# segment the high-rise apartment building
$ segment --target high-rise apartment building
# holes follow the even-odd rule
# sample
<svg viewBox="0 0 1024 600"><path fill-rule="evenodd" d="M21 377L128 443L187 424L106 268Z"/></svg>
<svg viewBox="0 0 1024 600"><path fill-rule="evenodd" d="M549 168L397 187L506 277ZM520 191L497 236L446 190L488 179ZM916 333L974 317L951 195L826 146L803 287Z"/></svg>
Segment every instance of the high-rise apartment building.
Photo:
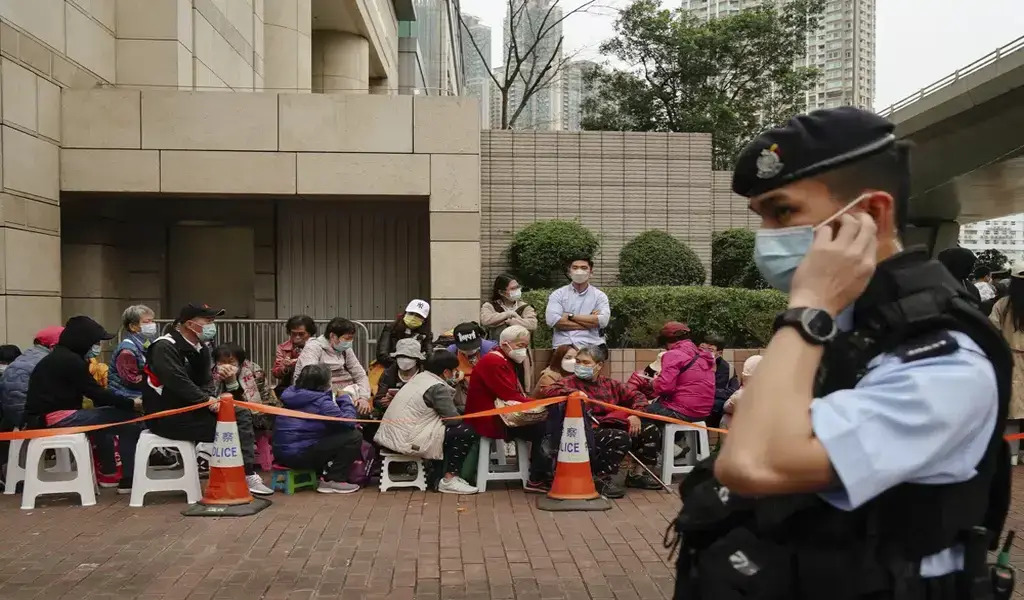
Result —
<svg viewBox="0 0 1024 600"><path fill-rule="evenodd" d="M807 91L806 102L808 110L849 105L873 109L875 78L875 0L827 0L820 25L816 31L808 35L806 56L798 61L799 65L817 67L822 73L814 89ZM709 19L733 15L761 4L762 0L682 0L682 8L699 17Z"/></svg>
<svg viewBox="0 0 1024 600"><path fill-rule="evenodd" d="M549 62L553 65L560 65L563 60L563 51L559 41L562 36L562 10L553 0L518 0L526 5L521 8L511 6L504 20L504 47L508 48L514 38L519 47L529 47L537 40L537 47L526 59L521 68L525 73L540 73ZM516 121L514 128L555 131L564 129L562 121L562 72L558 72L548 81L545 76L545 84L532 95ZM512 85L509 95L510 111L519 107L526 90L523 81L518 81Z"/></svg>
<svg viewBox="0 0 1024 600"><path fill-rule="evenodd" d="M977 253L989 249L999 250L1013 261L1024 260L1024 214L1017 214L1004 217L962 225L960 232L960 245Z"/></svg>
<svg viewBox="0 0 1024 600"><path fill-rule="evenodd" d="M492 46L491 41L492 29L475 16L463 14L461 19L462 35L462 61L465 71L464 95L475 97L480 100L481 115L481 123L485 126L490 123L491 101L491 96L495 91L493 81L490 75Z"/></svg>
<svg viewBox="0 0 1024 600"><path fill-rule="evenodd" d="M586 78L588 72L599 67L597 63L585 60L579 60L567 64L561 76L562 92L562 120L563 130L570 131L578 131L582 129L581 123L583 114L583 104L592 92Z"/></svg>

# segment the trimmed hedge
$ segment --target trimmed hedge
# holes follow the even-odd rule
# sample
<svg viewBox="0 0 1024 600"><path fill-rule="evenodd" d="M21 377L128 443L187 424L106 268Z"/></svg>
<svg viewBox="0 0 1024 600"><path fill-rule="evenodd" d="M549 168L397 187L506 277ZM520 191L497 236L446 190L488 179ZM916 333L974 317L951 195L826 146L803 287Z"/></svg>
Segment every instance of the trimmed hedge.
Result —
<svg viewBox="0 0 1024 600"><path fill-rule="evenodd" d="M726 287L744 287L743 282L747 275L747 267L753 263L755 236L754 232L746 229L734 228L714 233L712 237L711 283L715 286Z"/></svg>
<svg viewBox="0 0 1024 600"><path fill-rule="evenodd" d="M564 284L567 280L567 268L569 260L580 256L595 257L599 247L598 237L576 221L556 220L534 222L516 233L508 250L508 258L509 270L521 284L529 288L555 287Z"/></svg>
<svg viewBox="0 0 1024 600"><path fill-rule="evenodd" d="M756 290L702 286L687 286L681 287L653 286L649 287L622 287L606 289L611 305L612 317L606 332L609 346L615 348L652 348L657 346L656 340L658 333L665 322L675 320L688 323L697 339L711 330L724 336L728 347L739 348L763 347L769 341L775 315L787 307L787 296L775 290ZM540 326L535 336L534 347L551 347L551 331L543 321L549 290L533 290L524 294L524 299L537 310Z"/></svg>
<svg viewBox="0 0 1024 600"><path fill-rule="evenodd" d="M706 272L697 255L688 245L662 230L650 230L640 234L624 245L619 255L619 279L624 286L651 286L666 285L670 286L691 285L699 285L705 282Z"/></svg>

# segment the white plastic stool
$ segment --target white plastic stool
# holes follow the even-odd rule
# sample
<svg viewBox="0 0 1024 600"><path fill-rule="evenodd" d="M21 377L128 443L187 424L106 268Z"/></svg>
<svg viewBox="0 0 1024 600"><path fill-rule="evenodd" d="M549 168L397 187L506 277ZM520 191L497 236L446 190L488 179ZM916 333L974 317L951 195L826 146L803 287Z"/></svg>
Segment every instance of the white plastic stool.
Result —
<svg viewBox="0 0 1024 600"><path fill-rule="evenodd" d="M516 458L518 465L518 469L508 465L506 447L506 443L502 440L496 440L481 436L479 453L476 486L480 492L486 492L487 481L521 481L525 487L529 479L530 462L528 442L524 440L515 440ZM492 470L492 458L496 463L497 470Z"/></svg>
<svg viewBox="0 0 1024 600"><path fill-rule="evenodd" d="M661 456L661 479L666 483L670 482L673 474L688 473L692 471L697 462L710 456L710 445L707 428L665 423ZM684 434L688 439L688 444L690 451L684 459L685 464L677 465L674 458L674 447L677 434ZM694 424L704 425L703 420Z"/></svg>
<svg viewBox="0 0 1024 600"><path fill-rule="evenodd" d="M86 434L73 434L31 439L28 444L21 508L25 510L35 509L36 497L46 494L75 493L80 495L82 506L92 506L96 504L96 485L90 444ZM77 466L76 471L64 472L56 472L46 471L40 468L45 452L51 450L66 449L74 459Z"/></svg>
<svg viewBox="0 0 1024 600"><path fill-rule="evenodd" d="M192 442L167 439L144 430L140 435L136 448L136 461L133 474L132 489L129 506L134 507L143 507L145 495L150 492L184 491L189 505L198 502L201 498L201 489L195 447ZM183 464L183 471L150 469L148 465L152 450L172 448L179 450Z"/></svg>
<svg viewBox="0 0 1024 600"><path fill-rule="evenodd" d="M20 454L24 441L19 439L10 441L7 463L7 469L5 481L4 495L12 495L16 493L17 484L24 481L25 470L19 464Z"/></svg>
<svg viewBox="0 0 1024 600"><path fill-rule="evenodd" d="M383 492L393 488L412 487L425 491L427 487L425 470L423 460L417 457L399 454L382 448L381 453L383 460L380 479L380 491ZM417 467L417 472L416 477L410 480L391 480L390 465L399 463L415 463Z"/></svg>

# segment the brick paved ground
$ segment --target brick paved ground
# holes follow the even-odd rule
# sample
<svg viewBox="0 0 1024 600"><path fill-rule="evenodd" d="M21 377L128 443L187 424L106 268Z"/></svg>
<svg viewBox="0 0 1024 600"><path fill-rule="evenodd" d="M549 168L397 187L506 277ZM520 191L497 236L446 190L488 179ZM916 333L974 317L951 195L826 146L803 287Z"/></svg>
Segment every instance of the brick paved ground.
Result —
<svg viewBox="0 0 1024 600"><path fill-rule="evenodd" d="M326 496L306 491L291 497L276 495L274 505L255 517L237 519L181 518L182 503L172 498L138 509L128 508L126 499L105 490L97 506L83 509L60 499L44 500L35 511L19 511L19 496L0 496L0 597L5 600L54 599L234 600L323 598L408 600L412 599L671 598L673 576L660 541L667 522L678 510L678 499L666 493L632 491L610 511L599 513L546 513L536 510L533 497L511 489L498 489L481 495L462 497L418 492L365 490L350 496ZM1024 467L1019 468L1009 526L1024 532ZM1014 547L1015 565L1024 566L1024 543Z"/></svg>

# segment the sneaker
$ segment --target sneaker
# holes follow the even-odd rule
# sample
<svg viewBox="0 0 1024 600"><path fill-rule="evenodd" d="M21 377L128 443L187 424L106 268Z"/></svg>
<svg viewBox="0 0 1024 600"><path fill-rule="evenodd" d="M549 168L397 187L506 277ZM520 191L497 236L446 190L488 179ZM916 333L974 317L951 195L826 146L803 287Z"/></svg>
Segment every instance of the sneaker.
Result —
<svg viewBox="0 0 1024 600"><path fill-rule="evenodd" d="M130 478L121 478L117 485L117 493L120 495L127 495L131 494L132 490L133 480Z"/></svg>
<svg viewBox="0 0 1024 600"><path fill-rule="evenodd" d="M648 490L660 490L664 487L647 472L628 474L625 480L625 487Z"/></svg>
<svg viewBox="0 0 1024 600"><path fill-rule="evenodd" d="M551 481L540 481L528 480L524 487L524 491L530 493L548 493L551 489Z"/></svg>
<svg viewBox="0 0 1024 600"><path fill-rule="evenodd" d="M182 462L179 453L175 450L171 449L167 450L163 449L157 449L152 452L149 458L149 467L155 470L172 470L182 468Z"/></svg>
<svg viewBox="0 0 1024 600"><path fill-rule="evenodd" d="M254 474L246 476L246 480L249 490L252 494L268 496L273 494L275 492L265 485L260 475L254 473Z"/></svg>
<svg viewBox="0 0 1024 600"><path fill-rule="evenodd" d="M100 488L107 489L118 487L121 478L116 474L105 474L101 472L97 472L96 475L97 483Z"/></svg>
<svg viewBox="0 0 1024 600"><path fill-rule="evenodd" d="M596 478L594 481L597 492L609 499L617 499L625 497L625 490L620 486L611 480L610 477L604 477L600 478Z"/></svg>
<svg viewBox="0 0 1024 600"><path fill-rule="evenodd" d="M317 488L317 492L328 494L347 494L356 492L360 489L359 485L346 482L329 481L321 480Z"/></svg>
<svg viewBox="0 0 1024 600"><path fill-rule="evenodd" d="M478 488L470 485L460 477L456 476L449 479L442 478L438 484L437 490L442 493L465 495L475 494L478 493Z"/></svg>

